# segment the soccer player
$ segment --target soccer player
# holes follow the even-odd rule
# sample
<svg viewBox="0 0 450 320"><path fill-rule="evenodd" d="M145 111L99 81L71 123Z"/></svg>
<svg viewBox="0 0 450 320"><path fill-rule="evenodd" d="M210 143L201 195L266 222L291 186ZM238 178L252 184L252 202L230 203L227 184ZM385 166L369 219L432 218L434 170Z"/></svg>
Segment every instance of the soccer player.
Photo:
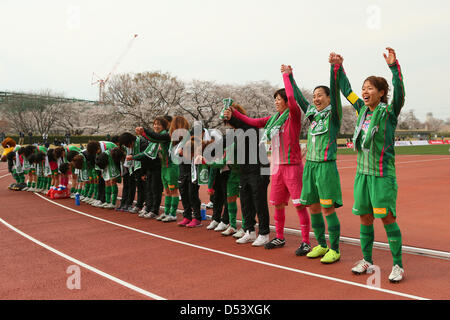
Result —
<svg viewBox="0 0 450 320"><path fill-rule="evenodd" d="M301 180L303 169L301 148L299 142L301 127L301 111L295 99L293 89L289 79L289 71L286 65L282 65L281 70L285 87L284 89L277 90L274 95L274 101L276 109L276 113L269 117L254 119L246 116L234 110L232 116L252 126L259 128L264 128L263 141L267 146L268 151L272 153L271 170L271 179L272 183L270 197L270 204L275 206L275 219L276 237L264 245L266 249L282 248L286 242L284 237L285 209L288 203L290 197L299 217L303 242L309 243L310 218L306 209L300 202L302 185L302 180Z"/></svg>
<svg viewBox="0 0 450 320"><path fill-rule="evenodd" d="M357 171L354 184L354 202L352 213L360 216L360 237L363 259L357 262L351 271L356 274L364 274L372 264L372 251L374 239L374 230L373 223L375 218L381 218L386 232L393 260L393 267L389 277L390 282L400 282L404 276L404 271L402 261L402 236L396 220L396 210L397 188L395 166L394 135L400 112L404 104L405 96L403 77L394 49L387 47L388 54L383 54L386 62L393 75L393 100L388 104L389 84L383 77L370 76L362 84L362 100L353 91L342 65L343 59L341 55L336 55L339 62L334 66L338 69L339 86L342 92L358 113L358 118L353 138L353 142L357 152Z"/></svg>
<svg viewBox="0 0 450 320"><path fill-rule="evenodd" d="M340 223L335 209L343 205L339 174L336 166L337 142L337 135L341 126L342 110L339 88L336 83L337 70L331 64L330 83L330 89L326 86L317 86L313 92L313 105L309 104L302 94L293 77L292 68L288 66L289 77L294 90L294 95L300 107L310 122L307 138L307 148L306 161L303 173L303 185L300 203L308 207L311 215L311 223L318 245L311 250L310 243L303 242L297 250L295 254L301 256L305 255L309 258L318 258L322 256L321 263L333 263L340 260L339 242L340 236ZM325 238L325 222L323 216L326 218L331 248L328 248Z"/></svg>
<svg viewBox="0 0 450 320"><path fill-rule="evenodd" d="M102 172L102 176L105 181L106 189L105 203L107 203L101 207L108 209L114 209L116 206L116 202L118 194L118 188L117 183L120 179L121 175L120 166L120 162L125 156L124 152L121 148L117 147L110 150L106 150L105 152L101 152L96 158L95 162L99 169L100 168Z"/></svg>

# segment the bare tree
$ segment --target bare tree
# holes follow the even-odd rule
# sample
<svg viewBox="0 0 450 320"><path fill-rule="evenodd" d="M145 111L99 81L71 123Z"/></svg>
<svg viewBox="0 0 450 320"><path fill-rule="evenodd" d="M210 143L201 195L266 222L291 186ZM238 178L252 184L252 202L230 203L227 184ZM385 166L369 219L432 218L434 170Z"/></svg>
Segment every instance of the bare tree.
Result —
<svg viewBox="0 0 450 320"><path fill-rule="evenodd" d="M398 122L398 129L409 130L413 130L422 129L423 127L422 123L417 119L415 115L413 110L408 110L410 111L403 112L399 115Z"/></svg>
<svg viewBox="0 0 450 320"><path fill-rule="evenodd" d="M123 74L114 76L110 81L106 93L105 100L110 104L118 108L114 111L123 117L125 122L135 126L138 125L150 126L155 116L168 114L178 106L184 92L184 84L168 73L152 72L146 72L133 75L129 74Z"/></svg>

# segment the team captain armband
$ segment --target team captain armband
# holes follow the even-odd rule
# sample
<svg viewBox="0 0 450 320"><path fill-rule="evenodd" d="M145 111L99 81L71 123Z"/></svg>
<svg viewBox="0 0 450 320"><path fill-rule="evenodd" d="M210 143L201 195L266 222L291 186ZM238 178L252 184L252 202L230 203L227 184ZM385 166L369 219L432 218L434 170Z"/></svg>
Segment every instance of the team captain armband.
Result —
<svg viewBox="0 0 450 320"><path fill-rule="evenodd" d="M350 101L351 104L354 104L359 98L353 91L346 97L348 101Z"/></svg>

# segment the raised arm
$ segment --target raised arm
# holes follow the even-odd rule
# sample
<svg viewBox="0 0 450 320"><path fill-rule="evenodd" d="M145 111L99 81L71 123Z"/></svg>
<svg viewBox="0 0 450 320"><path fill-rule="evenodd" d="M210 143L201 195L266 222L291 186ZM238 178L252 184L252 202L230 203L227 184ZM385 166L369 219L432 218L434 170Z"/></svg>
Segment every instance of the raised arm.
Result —
<svg viewBox="0 0 450 320"><path fill-rule="evenodd" d="M352 89L349 81L347 77L342 64L343 62L343 57L334 53L330 54L330 63L332 62L331 57L333 54L337 56L339 60L339 63L334 63L334 67L336 71L337 83L341 91L346 98L352 105L358 113L364 105L364 101L355 93L354 93Z"/></svg>
<svg viewBox="0 0 450 320"><path fill-rule="evenodd" d="M293 74L294 73L290 72L289 77L290 82L293 89L294 95L294 97L296 101L304 113L306 113L310 104L309 103L306 99L301 92L294 79Z"/></svg>
<svg viewBox="0 0 450 320"><path fill-rule="evenodd" d="M159 143L164 142L170 142L171 139L169 133L157 133L153 131L151 131L147 129L143 129L143 131L141 134L145 139L151 142L155 142Z"/></svg>
<svg viewBox="0 0 450 320"><path fill-rule="evenodd" d="M398 116L404 104L405 98L405 92L403 80L403 77L400 66L397 59L396 60L396 55L394 49L387 47L388 55L383 54L386 61L390 69L393 74L393 81L392 79L394 89L393 90L393 99L391 103L392 106L396 115Z"/></svg>
<svg viewBox="0 0 450 320"><path fill-rule="evenodd" d="M341 121L342 117L342 107L340 95L339 80L339 71L338 73L339 66L343 62L336 56L330 56L330 64L331 62L330 71L330 103L332 108L332 112L336 120Z"/></svg>
<svg viewBox="0 0 450 320"><path fill-rule="evenodd" d="M289 112L290 117L301 118L300 110L299 105L298 105L294 95L294 91L292 85L290 81L290 73L292 73L290 66L288 66L282 65L281 70L282 70L284 86L285 86L286 95L288 100L288 104Z"/></svg>

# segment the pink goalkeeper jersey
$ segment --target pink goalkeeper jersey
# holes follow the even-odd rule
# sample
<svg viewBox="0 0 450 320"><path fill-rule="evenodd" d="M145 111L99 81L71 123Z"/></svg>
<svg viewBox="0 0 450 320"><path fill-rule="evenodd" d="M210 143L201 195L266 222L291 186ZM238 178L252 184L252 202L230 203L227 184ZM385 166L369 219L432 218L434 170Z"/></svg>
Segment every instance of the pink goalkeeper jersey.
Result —
<svg viewBox="0 0 450 320"><path fill-rule="evenodd" d="M302 157L300 145L301 117L301 111L294 97L293 89L289 79L289 74L283 74L283 79L288 100L289 116L281 128L279 134L279 144L275 142L277 140L275 136L272 140L273 154L279 149L278 153L279 155L279 164L302 164ZM233 116L249 125L259 128L264 128L270 117L258 118L251 118L246 116L235 110L233 112Z"/></svg>

